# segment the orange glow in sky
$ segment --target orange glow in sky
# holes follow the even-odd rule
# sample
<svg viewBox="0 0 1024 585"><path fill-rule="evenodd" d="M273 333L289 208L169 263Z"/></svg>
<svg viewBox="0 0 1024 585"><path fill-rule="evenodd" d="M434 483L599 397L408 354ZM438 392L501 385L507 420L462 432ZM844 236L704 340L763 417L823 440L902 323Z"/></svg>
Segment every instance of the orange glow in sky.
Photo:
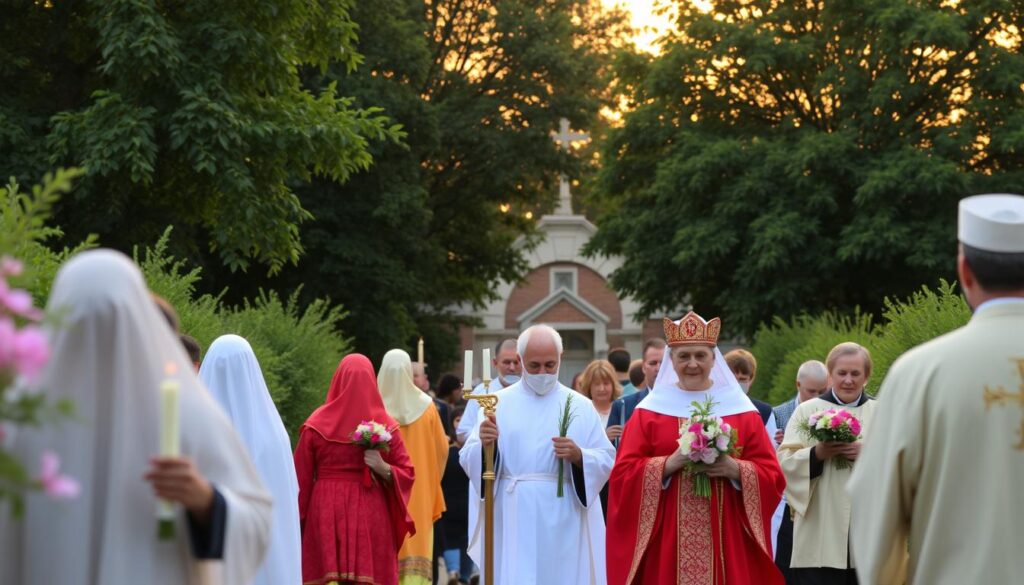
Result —
<svg viewBox="0 0 1024 585"><path fill-rule="evenodd" d="M666 31L673 27L675 10L678 0L601 0L604 5L610 7L621 6L631 15L631 23L637 33L633 40L639 49L652 53L659 53L655 42ZM712 7L712 0L690 0L691 4L705 12L709 11ZM668 8L668 11L659 10Z"/></svg>

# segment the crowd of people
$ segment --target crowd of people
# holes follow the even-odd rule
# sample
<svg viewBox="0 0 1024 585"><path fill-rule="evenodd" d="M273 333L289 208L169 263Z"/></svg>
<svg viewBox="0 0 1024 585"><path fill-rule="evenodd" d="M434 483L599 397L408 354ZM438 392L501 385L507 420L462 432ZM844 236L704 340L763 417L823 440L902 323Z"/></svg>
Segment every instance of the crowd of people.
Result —
<svg viewBox="0 0 1024 585"><path fill-rule="evenodd" d="M486 416L463 392L469 381L445 374L430 388L425 365L401 349L390 350L377 366L358 352L341 358L321 405L301 425L294 450L249 342L237 335L223 334L202 354L195 340L182 334L172 307L148 291L139 268L126 256L110 250L82 252L60 269L48 306L62 318L51 334L52 358L38 388L47 399L72 399L77 406L76 421L4 434L4 439L19 458L55 450L81 485L80 499L63 506L30 494L20 517L0 519L0 582L98 584L414 584L479 582L484 540L492 537L496 555L491 584L784 584L1011 583L1023 573L1020 556L1002 553L1021 536L1023 505L1010 486L1024 478L1024 440L1014 444L1010 388L1024 387L1024 351L1018 333L1024 322L1024 196L981 196L961 203L959 271L966 298L977 313L968 326L907 353L890 368L879 401L867 392L874 366L869 348L847 341L798 368L791 398L774 407L747 396L757 379L757 356L742 348L720 353L721 320L690 312L678 320L664 319L664 337L647 340L637 361L622 347L587 365L568 388L559 382L563 344L557 330L539 323L494 347L495 380L472 391L498 395L497 413ZM176 382L180 447L168 453L159 438L167 419L164 384ZM494 525L484 526L486 448L495 450ZM158 500L175 505L171 531L159 524ZM996 468L1010 481L983 481Z"/></svg>

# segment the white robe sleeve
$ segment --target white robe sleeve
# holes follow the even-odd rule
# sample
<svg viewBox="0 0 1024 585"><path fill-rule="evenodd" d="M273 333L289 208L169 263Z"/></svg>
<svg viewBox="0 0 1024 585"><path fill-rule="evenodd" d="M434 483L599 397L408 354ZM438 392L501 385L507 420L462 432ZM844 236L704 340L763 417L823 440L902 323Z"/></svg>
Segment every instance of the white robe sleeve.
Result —
<svg viewBox="0 0 1024 585"><path fill-rule="evenodd" d="M786 479L786 484L784 495L789 506L799 515L805 515L817 484L811 476L811 461L812 441L804 436L799 427L799 422L805 420L809 415L809 409L798 407L792 416L785 432L783 442L777 452L780 465Z"/></svg>
<svg viewBox="0 0 1024 585"><path fill-rule="evenodd" d="M217 487L227 504L227 522L225 530L223 559L212 564L200 563L199 571L213 570L221 575L211 581L222 583L247 583L251 581L263 562L270 540L272 501L264 487L246 449L227 418L207 393L182 393L182 453L192 458L201 474Z"/></svg>
<svg viewBox="0 0 1024 585"><path fill-rule="evenodd" d="M469 400L465 407L462 417L456 430L456 436L461 441L466 441L468 437L475 427L477 422L479 410L479 403L475 400Z"/></svg>

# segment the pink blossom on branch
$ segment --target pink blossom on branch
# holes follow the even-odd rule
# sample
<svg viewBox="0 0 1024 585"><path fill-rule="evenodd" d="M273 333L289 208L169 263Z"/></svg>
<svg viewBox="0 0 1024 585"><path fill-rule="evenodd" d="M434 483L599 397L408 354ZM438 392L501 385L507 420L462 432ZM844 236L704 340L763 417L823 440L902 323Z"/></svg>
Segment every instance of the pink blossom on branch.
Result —
<svg viewBox="0 0 1024 585"><path fill-rule="evenodd" d="M39 479L42 489L49 497L56 499L74 499L80 494L80 487L77 481L71 477L60 473L60 459L55 453L48 451L43 453L41 460L41 471Z"/></svg>
<svg viewBox="0 0 1024 585"><path fill-rule="evenodd" d="M21 275L23 271L23 263L17 259L4 255L0 260L0 277L17 276Z"/></svg>
<svg viewBox="0 0 1024 585"><path fill-rule="evenodd" d="M14 346L14 356L15 366L18 372L29 381L33 381L46 364L49 358L50 352L46 337L38 327L28 326L17 333Z"/></svg>
<svg viewBox="0 0 1024 585"><path fill-rule="evenodd" d="M33 306L33 302L30 294L24 290L18 289L11 289L3 279L0 279L0 310L5 310L11 314L33 320L38 320L42 318L42 312Z"/></svg>

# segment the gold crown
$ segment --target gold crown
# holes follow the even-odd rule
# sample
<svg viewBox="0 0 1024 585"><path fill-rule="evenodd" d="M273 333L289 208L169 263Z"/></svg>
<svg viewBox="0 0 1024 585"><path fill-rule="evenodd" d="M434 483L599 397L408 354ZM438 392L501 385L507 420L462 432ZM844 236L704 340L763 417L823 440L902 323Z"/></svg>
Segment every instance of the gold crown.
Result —
<svg viewBox="0 0 1024 585"><path fill-rule="evenodd" d="M705 345L716 346L721 329L721 323L720 318L716 317L706 322L698 315L691 311L680 320L678 325L669 318L664 318L663 325L667 343L671 347L686 345Z"/></svg>

